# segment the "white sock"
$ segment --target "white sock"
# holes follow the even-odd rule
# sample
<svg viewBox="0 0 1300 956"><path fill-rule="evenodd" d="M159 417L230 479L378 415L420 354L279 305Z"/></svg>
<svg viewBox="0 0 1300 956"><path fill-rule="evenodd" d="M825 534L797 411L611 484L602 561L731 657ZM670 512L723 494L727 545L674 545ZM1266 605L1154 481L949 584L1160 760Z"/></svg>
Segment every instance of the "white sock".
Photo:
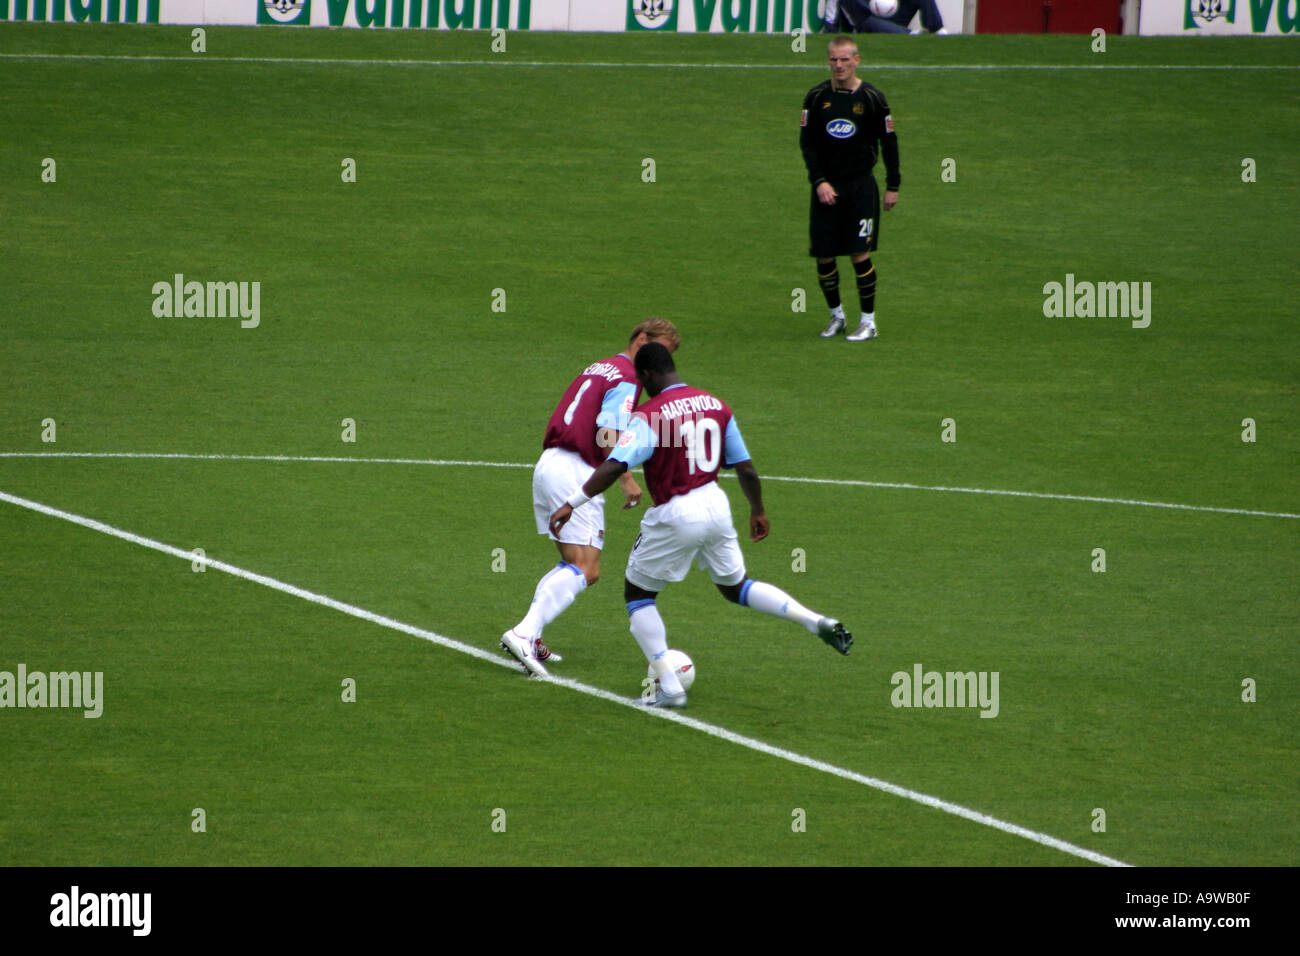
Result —
<svg viewBox="0 0 1300 956"><path fill-rule="evenodd" d="M740 599L742 605L767 614L801 624L812 633L817 633L817 625L822 615L805 607L781 589L765 582L750 580L742 589Z"/></svg>
<svg viewBox="0 0 1300 956"><path fill-rule="evenodd" d="M861 322L874 326L874 312L870 313L863 312L861 315Z"/></svg>
<svg viewBox="0 0 1300 956"><path fill-rule="evenodd" d="M525 617L514 629L518 635L531 641L536 639L545 627L563 612L586 586L585 576L576 565L561 564L544 575L537 585L533 601Z"/></svg>
<svg viewBox="0 0 1300 956"><path fill-rule="evenodd" d="M844 319L845 317L842 304L831 309L831 314L832 318Z"/></svg>
<svg viewBox="0 0 1300 956"><path fill-rule="evenodd" d="M560 562L543 575L535 588L534 598L526 617L513 629L519 634L533 641L541 635L540 610L538 599L549 580L558 574L567 570L564 562Z"/></svg>
<svg viewBox="0 0 1300 956"><path fill-rule="evenodd" d="M632 633L648 662L652 664L668 650L665 627L654 600L645 599L645 603L635 602L640 605L634 608L629 607L629 626ZM669 670L659 675L661 689L666 695L675 696L685 692L675 671Z"/></svg>

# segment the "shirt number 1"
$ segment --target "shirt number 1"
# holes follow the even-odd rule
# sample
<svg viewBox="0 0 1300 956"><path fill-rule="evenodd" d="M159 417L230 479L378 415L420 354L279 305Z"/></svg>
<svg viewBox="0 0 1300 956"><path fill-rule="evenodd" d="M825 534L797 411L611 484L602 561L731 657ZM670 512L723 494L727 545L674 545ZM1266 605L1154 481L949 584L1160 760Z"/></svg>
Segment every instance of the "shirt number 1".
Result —
<svg viewBox="0 0 1300 956"><path fill-rule="evenodd" d="M563 420L566 426L571 425L578 406L584 394L592 384L593 379L589 378L583 382L570 405L563 416Z"/></svg>

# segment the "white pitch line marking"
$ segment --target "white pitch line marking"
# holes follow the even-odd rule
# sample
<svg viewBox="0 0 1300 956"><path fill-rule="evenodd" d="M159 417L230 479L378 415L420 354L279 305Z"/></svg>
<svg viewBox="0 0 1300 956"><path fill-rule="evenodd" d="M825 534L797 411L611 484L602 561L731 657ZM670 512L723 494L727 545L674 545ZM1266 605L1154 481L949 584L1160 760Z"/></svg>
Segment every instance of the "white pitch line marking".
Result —
<svg viewBox="0 0 1300 956"><path fill-rule="evenodd" d="M749 749L869 787L1049 847L1090 862L1113 867L1128 867L1128 863L948 801L756 740L673 711L639 707L634 700L571 679L551 677L546 682L668 720ZM514 670L518 665L492 652L245 569L208 557L205 562L207 567L340 612ZM193 560L193 553L92 519L1 491L0 500L187 561Z"/></svg>
<svg viewBox="0 0 1300 956"><path fill-rule="evenodd" d="M762 475L762 481L878 488L896 490L913 490L1084 502L1290 519L1300 519L1300 514L1293 513L1094 496L995 489L941 486L849 479L827 479L803 477ZM519 463L460 460L311 456L114 452L0 452L0 458L87 458L91 459L202 460L384 464L510 468L534 468L533 463Z"/></svg>
<svg viewBox="0 0 1300 956"><path fill-rule="evenodd" d="M152 453L118 452L0 452L0 458L63 458L173 460L207 460L230 461L384 464L401 464L431 466L466 466L512 468L534 468L534 463L520 463L454 460L397 458L372 458L333 456L246 455L238 454Z"/></svg>
<svg viewBox="0 0 1300 956"><path fill-rule="evenodd" d="M480 60L438 60L286 57L192 56L35 53L0 53L0 59L37 60L85 60L139 62L193 62L430 67L543 67L624 69L628 68L738 70L768 69L781 70L826 70L823 64L702 63L649 63L594 61L589 62ZM1187 70L1194 71L1217 70L1298 70L1300 66L1259 64L974 64L872 64L871 70L966 70L981 71L1026 70L1069 71Z"/></svg>

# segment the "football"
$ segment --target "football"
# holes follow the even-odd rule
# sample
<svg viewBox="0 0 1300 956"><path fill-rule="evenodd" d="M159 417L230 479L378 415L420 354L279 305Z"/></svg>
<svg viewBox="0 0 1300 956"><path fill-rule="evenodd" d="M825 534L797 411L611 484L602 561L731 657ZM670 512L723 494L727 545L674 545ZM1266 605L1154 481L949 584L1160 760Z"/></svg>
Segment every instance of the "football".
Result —
<svg viewBox="0 0 1300 956"><path fill-rule="evenodd" d="M870 0L869 4L869 8L872 13L883 18L889 18L895 15L898 10L898 5L897 0Z"/></svg>
<svg viewBox="0 0 1300 956"><path fill-rule="evenodd" d="M677 674L685 691L689 691L695 680L695 669L692 659L684 652L674 649L669 649L662 658ZM653 664L648 667L648 677L654 680L655 684L659 683Z"/></svg>

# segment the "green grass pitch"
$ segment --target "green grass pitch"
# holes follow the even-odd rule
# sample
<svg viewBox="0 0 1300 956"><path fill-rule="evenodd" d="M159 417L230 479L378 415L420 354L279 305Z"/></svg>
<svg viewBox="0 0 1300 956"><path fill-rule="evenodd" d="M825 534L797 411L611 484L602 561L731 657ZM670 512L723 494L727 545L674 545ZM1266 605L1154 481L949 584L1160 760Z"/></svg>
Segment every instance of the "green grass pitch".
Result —
<svg viewBox="0 0 1300 956"><path fill-rule="evenodd" d="M1300 783L1296 580L1299 572L1296 257L1300 241L1300 74L1292 40L1111 40L1103 55L1085 37L868 39L860 74L888 95L899 132L904 188L881 233L877 342L820 341L825 314L806 247L807 186L796 142L801 95L826 75L821 41L795 54L788 38L516 35L495 55L487 33L208 28L206 54L191 53L188 27L0 26L0 453L115 452L532 462L557 395L586 363L615 351L641 317L669 316L684 333L678 368L734 407L760 474L926 487L766 482L771 539L745 548L751 574L848 623L858 642L844 659L796 627L724 603L699 573L660 598L670 637L700 668L688 716L1138 865L1296 865ZM450 650L7 502L0 502L0 671L103 671L104 714L0 708L0 864L486 864L1079 865L1079 857ZM88 517L494 651L555 553L532 529L528 469L406 464L0 456L0 491ZM563 676L633 697L645 669L622 610L621 575L638 519L611 507L602 580L547 630ZM192 280L261 282L261 321L154 316L152 286L179 273ZM1044 316L1044 284L1075 280L1151 282L1151 322ZM999 710L893 707L891 674L923 669L999 673ZM972 494L936 488L995 489L1110 500ZM1270 514L1143 507L1121 501L1163 502Z"/></svg>

